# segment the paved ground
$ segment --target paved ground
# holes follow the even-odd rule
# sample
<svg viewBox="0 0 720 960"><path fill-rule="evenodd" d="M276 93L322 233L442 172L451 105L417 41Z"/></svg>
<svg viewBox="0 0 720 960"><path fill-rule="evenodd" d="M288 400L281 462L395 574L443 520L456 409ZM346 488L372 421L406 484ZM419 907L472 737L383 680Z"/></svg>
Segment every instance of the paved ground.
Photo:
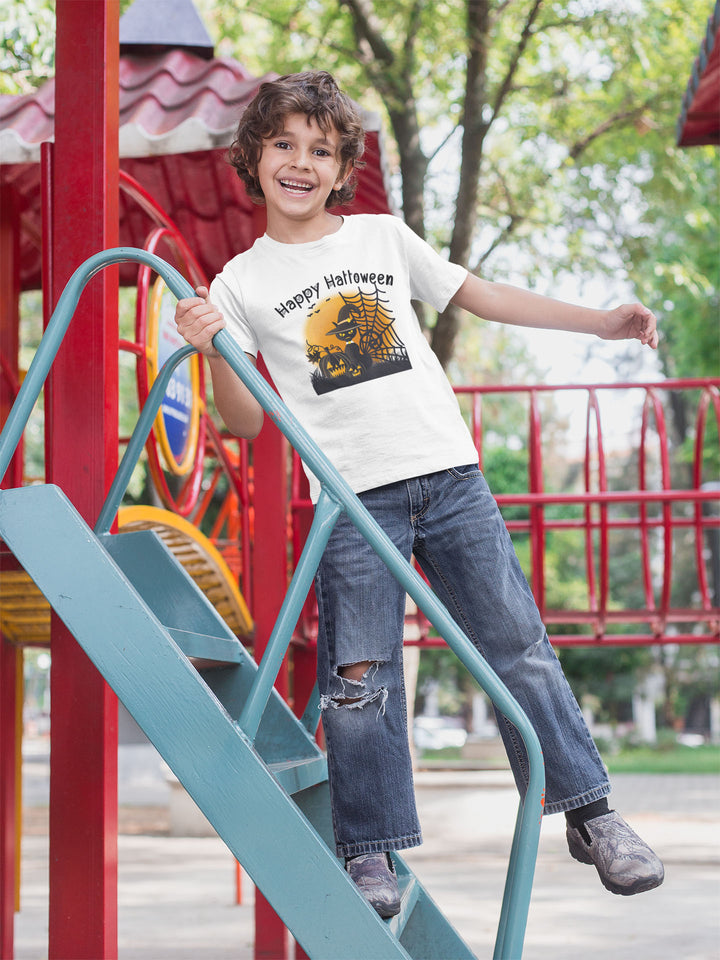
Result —
<svg viewBox="0 0 720 960"><path fill-rule="evenodd" d="M660 889L628 899L610 895L599 885L594 868L572 862L563 841L563 817L548 817L544 823L524 955L526 960L720 960L720 776L615 776L613 803L664 858L667 879ZM253 931L253 884L244 879L242 906L234 905L234 866L228 851L216 837L168 837L165 808L146 803L153 793L148 785L138 796L146 805L121 807L122 834L119 839L119 960L251 960ZM506 771L455 773L428 772L417 775L417 796L426 842L406 856L422 880L479 958L491 957L516 806L516 794ZM38 960L47 956L47 857L46 812L42 807L45 775L41 757L27 766L26 812L22 875L22 909L16 918L16 960Z"/></svg>

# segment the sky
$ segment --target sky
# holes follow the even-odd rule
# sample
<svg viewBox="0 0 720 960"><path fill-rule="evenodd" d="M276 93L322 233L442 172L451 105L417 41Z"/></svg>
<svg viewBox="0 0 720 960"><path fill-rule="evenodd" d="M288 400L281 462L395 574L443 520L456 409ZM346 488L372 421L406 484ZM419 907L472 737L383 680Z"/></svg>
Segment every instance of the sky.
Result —
<svg viewBox="0 0 720 960"><path fill-rule="evenodd" d="M596 337L562 331L536 330L518 327L517 332L536 356L538 367L545 373L541 381L547 384L610 384L620 382L657 382L664 379L659 364L658 352L636 342L624 341L603 341ZM642 389L598 392L605 450L625 450L638 446L641 414L645 393ZM585 442L587 392L557 392L556 399L558 411L569 419L568 446L572 455L583 455ZM582 295L570 279L553 293L558 299L601 307L608 306L608 283L604 277L583 285ZM620 288L616 297L610 293L610 305L633 301L632 291Z"/></svg>

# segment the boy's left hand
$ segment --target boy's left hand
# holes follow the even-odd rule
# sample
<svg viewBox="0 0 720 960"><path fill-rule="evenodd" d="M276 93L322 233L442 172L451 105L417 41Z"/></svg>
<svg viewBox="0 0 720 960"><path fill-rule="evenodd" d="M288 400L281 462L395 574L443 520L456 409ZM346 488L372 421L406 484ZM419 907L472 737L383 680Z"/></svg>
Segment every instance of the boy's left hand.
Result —
<svg viewBox="0 0 720 960"><path fill-rule="evenodd" d="M657 349L659 337L657 329L657 320L654 314L646 307L639 303L622 305L606 312L602 329L599 335L604 339L610 340L625 339L638 339L643 345L647 345L653 349Z"/></svg>

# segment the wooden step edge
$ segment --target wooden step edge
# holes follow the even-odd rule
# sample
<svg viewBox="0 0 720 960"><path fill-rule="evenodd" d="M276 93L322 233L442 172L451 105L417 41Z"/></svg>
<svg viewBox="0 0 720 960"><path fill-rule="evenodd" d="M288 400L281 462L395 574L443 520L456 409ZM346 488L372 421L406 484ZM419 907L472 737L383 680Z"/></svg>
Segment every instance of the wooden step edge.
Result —
<svg viewBox="0 0 720 960"><path fill-rule="evenodd" d="M217 664L239 664L243 660L240 643L237 639L232 639L166 627L168 632L186 656L190 659L200 661L204 664L210 663Z"/></svg>
<svg viewBox="0 0 720 960"><path fill-rule="evenodd" d="M385 921L393 935L399 940L412 913L418 903L421 887L415 876L409 873L402 874L398 873L398 880L401 896L401 903L400 912L395 916Z"/></svg>
<svg viewBox="0 0 720 960"><path fill-rule="evenodd" d="M290 795L323 782L327 779L327 762L324 756L319 755L309 757L269 763L268 767L277 781Z"/></svg>

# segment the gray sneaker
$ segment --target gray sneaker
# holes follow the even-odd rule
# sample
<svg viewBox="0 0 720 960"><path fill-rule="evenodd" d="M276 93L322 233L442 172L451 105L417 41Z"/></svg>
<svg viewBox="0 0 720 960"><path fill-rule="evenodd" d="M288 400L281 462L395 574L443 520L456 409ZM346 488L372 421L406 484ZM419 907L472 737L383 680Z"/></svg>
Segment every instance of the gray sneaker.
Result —
<svg viewBox="0 0 720 960"><path fill-rule="evenodd" d="M567 826L567 840L571 856L582 863L594 864L604 886L612 893L629 896L655 888L663 882L664 870L662 862L646 843L635 833L615 811L587 821L580 829Z"/></svg>
<svg viewBox="0 0 720 960"><path fill-rule="evenodd" d="M393 864L388 854L383 852L360 855L348 861L346 868L351 878L368 902L382 918L390 918L400 913L400 897L398 883Z"/></svg>

